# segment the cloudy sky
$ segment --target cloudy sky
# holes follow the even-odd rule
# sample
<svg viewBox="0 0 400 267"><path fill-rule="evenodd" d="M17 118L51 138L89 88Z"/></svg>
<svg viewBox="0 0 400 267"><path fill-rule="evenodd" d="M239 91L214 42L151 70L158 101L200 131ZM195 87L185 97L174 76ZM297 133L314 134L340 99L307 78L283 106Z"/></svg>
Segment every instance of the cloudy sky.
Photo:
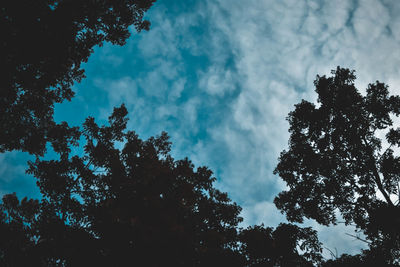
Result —
<svg viewBox="0 0 400 267"><path fill-rule="evenodd" d="M75 86L76 96L71 102L56 106L56 119L78 125L89 115L102 120L106 119L114 106L125 103L130 113L129 127L137 132L143 138L158 134L164 130L168 132L173 143L173 155L177 158L188 157L197 165L210 166L218 180L216 187L228 192L232 199L243 207L244 225L263 223L270 226L275 226L285 219L272 204L274 196L284 188L284 183L272 173L280 152L287 146L288 134L285 118L294 105L303 99L315 101L313 82L317 74L329 75L331 70L341 66L356 70L358 88L363 91L369 83L378 80L389 84L392 93L400 93L400 1L379 0L348 0L322 1L300 0L188 0L184 1L158 0L146 17L153 23L150 31L132 35L124 47L106 45L97 49L85 66L87 78ZM16 191L20 195L38 196L34 179L24 174L28 156L15 152L0 155L0 193ZM340 225L330 229L308 222L319 230L320 237L326 247L339 253L357 253L363 244L346 235L353 230Z"/></svg>

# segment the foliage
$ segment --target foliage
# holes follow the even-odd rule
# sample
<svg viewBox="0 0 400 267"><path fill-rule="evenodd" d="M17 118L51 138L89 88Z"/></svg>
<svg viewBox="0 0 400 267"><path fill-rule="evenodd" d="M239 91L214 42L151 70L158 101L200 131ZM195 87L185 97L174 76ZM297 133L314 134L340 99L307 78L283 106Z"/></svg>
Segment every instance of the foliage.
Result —
<svg viewBox="0 0 400 267"><path fill-rule="evenodd" d="M43 155L47 141L51 142L56 149L65 150L66 144L76 142L79 133L77 128L69 128L66 123L56 124L53 120L53 112L54 104L71 99L74 94L71 88L74 82L79 81L84 77L84 71L81 67L82 63L87 61L95 46L101 45L106 41L114 44L123 45L129 36L128 26L133 25L137 31L149 29L149 22L143 19L144 14L151 6L155 0L82 0L78 1L62 0L3 0L0 9L0 30L2 34L2 41L0 45L0 67L3 71L0 80L0 141L0 152L15 150L20 150L39 155Z"/></svg>
<svg viewBox="0 0 400 267"><path fill-rule="evenodd" d="M0 233L1 237L0 246L0 266L21 266L38 265L33 250L35 244L32 238L33 234L29 226L36 218L35 217L38 211L38 201L32 200L25 198L21 201L18 200L15 194L12 194L3 196L3 201L0 207Z"/></svg>
<svg viewBox="0 0 400 267"><path fill-rule="evenodd" d="M336 211L339 211L347 224L355 224L367 237L370 243L371 251L378 249L388 263L395 263L400 257L400 208L399 203L400 159L395 151L400 145L400 128L394 128L392 118L400 114L400 96L389 96L388 86L378 82L369 85L366 91L366 95L362 95L354 86L355 75L353 71L337 67L336 71L332 71L333 77L317 76L315 83L318 100L318 105L302 100L289 115L290 131L289 149L281 153L275 172L287 183L288 190L281 192L275 200L277 207L285 213L290 221L302 222L304 217L314 219L320 224L327 225L337 222ZM385 130L388 147L384 148L380 137Z"/></svg>
<svg viewBox="0 0 400 267"><path fill-rule="evenodd" d="M98 126L92 117L85 120L83 133L86 139L85 152L84 156L63 156L58 160L31 162L30 172L38 178L38 184L42 193L56 209L61 212L63 221L75 228L83 229L95 238L97 245L101 247L102 261L106 266L115 265L120 266L127 262L139 262L149 266L159 266L164 264L185 266L198 264L207 265L211 256L213 261L225 261L233 254L236 238L236 225L242 220L238 216L240 209L235 203L231 203L227 195L212 187L213 180L212 172L203 166L194 170L193 164L187 159L175 161L169 154L170 144L165 133L158 137L143 141L132 131L125 131L126 123L126 110L124 106L115 109L109 120L110 126ZM118 148L118 144L123 144L122 148Z"/></svg>
<svg viewBox="0 0 400 267"><path fill-rule="evenodd" d="M321 244L318 240L316 231L309 228L301 228L295 225L281 223L275 230L269 227L257 226L253 226L243 230L240 234L240 240L242 245L241 249L241 253L247 257L248 265L253 267L260 266L313 266L320 263L322 259L320 252L322 252ZM303 254L298 253L303 251Z"/></svg>
<svg viewBox="0 0 400 267"><path fill-rule="evenodd" d="M126 107L120 106L109 118L109 126L99 126L92 118L88 118L82 127L86 142L83 155L71 155L69 150L61 151L59 160L42 160L38 158L30 164L29 172L37 178L37 183L44 197L41 202L23 199L20 203L15 195L5 195L0 206L0 232L14 240L9 244L0 242L0 262L5 266L26 266L28 261L40 266L125 266L134 264L140 266L269 266L273 263L304 265L319 261L321 249L314 230L283 224L274 229L257 226L243 230L237 228L242 219L239 215L241 208L230 200L226 194L213 187L214 178L211 171L205 167L196 168L188 159L174 160L170 154L171 145L166 134L143 141L132 131L126 131ZM305 253L299 254L298 247Z"/></svg>
<svg viewBox="0 0 400 267"><path fill-rule="evenodd" d="M337 258L328 260L322 264L322 267L353 267L374 266L391 267L398 266L398 264L389 263L385 262L387 257L383 254L382 255L382 250L378 249L371 249L369 250L363 250L361 254L353 255L344 254Z"/></svg>

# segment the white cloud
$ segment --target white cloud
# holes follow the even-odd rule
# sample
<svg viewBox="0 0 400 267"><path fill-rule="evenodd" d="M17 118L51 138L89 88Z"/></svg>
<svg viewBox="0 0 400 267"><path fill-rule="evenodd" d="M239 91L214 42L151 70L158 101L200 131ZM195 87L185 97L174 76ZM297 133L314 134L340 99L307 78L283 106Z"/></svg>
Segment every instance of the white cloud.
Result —
<svg viewBox="0 0 400 267"><path fill-rule="evenodd" d="M186 82L186 78L178 78L173 84L171 88L170 89L168 96L168 101L175 101L180 97L182 92L184 89Z"/></svg>
<svg viewBox="0 0 400 267"><path fill-rule="evenodd" d="M210 95L223 96L227 92L234 90L235 86L235 82L232 73L229 69L224 69L220 67L213 66L206 71L208 72L199 72L199 88L205 91Z"/></svg>
<svg viewBox="0 0 400 267"><path fill-rule="evenodd" d="M274 204L270 202L266 201L262 201L248 206L243 206L243 210L241 214L242 217L247 218L243 223L242 227L245 227L253 225L259 225L268 222L266 226L272 227L276 227L283 222L287 222L284 215L283 215L276 209Z"/></svg>

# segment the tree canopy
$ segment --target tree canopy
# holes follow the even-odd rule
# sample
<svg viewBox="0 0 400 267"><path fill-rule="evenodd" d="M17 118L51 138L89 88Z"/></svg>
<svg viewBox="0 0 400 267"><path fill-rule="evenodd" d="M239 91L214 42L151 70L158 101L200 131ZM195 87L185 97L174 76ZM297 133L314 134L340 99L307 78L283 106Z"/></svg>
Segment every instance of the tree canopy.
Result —
<svg viewBox="0 0 400 267"><path fill-rule="evenodd" d="M400 208L399 204L400 160L397 152L400 144L400 128L395 128L393 121L400 113L400 97L390 95L386 85L377 81L369 85L364 96L354 87L355 72L338 67L332 77L318 76L314 83L318 97L317 105L304 100L295 106L295 110L289 114L288 119L290 126L289 148L281 153L275 172L287 183L288 190L282 192L275 198L275 205L285 213L290 221L302 222L304 218L311 218L324 225L338 223L337 212L342 216L346 224L353 224L366 235L370 248L370 254L378 255L387 264L399 264L400 254Z"/></svg>
<svg viewBox="0 0 400 267"><path fill-rule="evenodd" d="M148 30L150 23L143 19L145 13L156 0L82 0L78 1L64 0L3 0L0 7L0 30L2 34L2 40L0 44L0 67L3 71L0 80L0 144L0 152L15 150L20 150L39 155L43 155L46 143L51 142L56 149L65 149L67 143L74 143L77 139L78 132L76 128L70 128L66 122L58 124L53 121L53 108L55 103L59 103L72 98L74 94L71 88L74 82L79 82L84 76L84 71L81 67L82 63L87 61L95 46L108 42L122 46L130 35L128 26L133 25L137 31Z"/></svg>
<svg viewBox="0 0 400 267"><path fill-rule="evenodd" d="M59 160L45 160L38 158L30 164L29 172L35 176L43 197L41 201L24 199L20 201L13 195L5 195L0 206L0 230L4 236L13 237L11 243L0 243L0 262L5 266L26 266L26 262L35 262L39 266L126 266L134 264L141 266L274 266L278 263L300 266L321 261L321 247L314 230L283 224L275 229L256 226L241 230L237 224L243 220L239 215L241 208L224 193L213 187L214 177L207 167L195 167L188 159L176 160L170 155L170 144L166 133L142 141L135 132L126 130L126 107L115 108L109 119L109 126L99 126L93 118L88 118L83 125L83 134L86 139L83 155L71 155L70 150L61 151Z"/></svg>
<svg viewBox="0 0 400 267"><path fill-rule="evenodd" d="M241 252L247 259L247 266L257 267L255 266L312 266L319 265L322 261L321 250L322 252L321 244L318 239L317 232L309 227L305 228L301 228L292 224L281 223L274 229L270 227L258 226L258 225L249 227L240 232Z"/></svg>

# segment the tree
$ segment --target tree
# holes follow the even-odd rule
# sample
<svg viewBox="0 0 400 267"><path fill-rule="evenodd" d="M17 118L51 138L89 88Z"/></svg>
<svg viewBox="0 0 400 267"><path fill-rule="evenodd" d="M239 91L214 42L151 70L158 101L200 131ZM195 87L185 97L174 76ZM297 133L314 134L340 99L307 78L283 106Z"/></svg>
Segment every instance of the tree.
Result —
<svg viewBox="0 0 400 267"><path fill-rule="evenodd" d="M101 45L106 41L114 44L123 45L129 36L128 26L133 25L137 31L147 30L150 24L147 20L143 20L144 13L149 9L155 0L83 0L79 1L65 0L3 0L0 9L0 30L2 34L2 41L0 45L0 67L3 71L0 80L0 152L15 150L27 151L32 154L43 155L46 142L51 142L55 150L65 150L69 143L74 143L78 138L78 128L70 128L66 122L58 124L53 121L53 105L72 98L74 94L71 88L74 82L79 82L84 76L84 71L81 67L82 63L87 61L95 46Z"/></svg>
<svg viewBox="0 0 400 267"><path fill-rule="evenodd" d="M242 230L237 225L243 220L239 215L241 208L229 199L227 194L213 187L214 177L207 167L195 167L188 159L176 160L170 155L171 144L166 133L142 141L135 132L126 130L126 107L115 108L109 119L109 126L99 126L92 118L88 118L83 125L83 134L86 139L83 155L71 155L70 150L62 151L58 160L45 160L38 158L30 164L29 172L35 176L44 198L40 201L24 199L20 202L15 195L5 195L0 206L0 233L13 242L0 242L0 263L4 266L25 266L34 263L38 266L241 266L271 266L271 262L281 263L311 263L319 260L321 248L314 231L291 225L281 225L275 229L258 226ZM258 247L257 254L252 253L259 243L268 245ZM299 255L297 247L306 252Z"/></svg>
<svg viewBox="0 0 400 267"><path fill-rule="evenodd" d="M393 267L398 265L387 263L385 263L385 256L380 253L382 251L374 250L363 250L361 254L353 255L344 254L337 258L328 260L322 263L322 267L354 267L373 266L379 264L378 266L387 267Z"/></svg>
<svg viewBox="0 0 400 267"><path fill-rule="evenodd" d="M28 226L34 221L38 210L38 201L23 199L20 203L15 194L11 194L3 196L3 200L0 206L0 234L2 237L0 243L0 266L38 266L37 261L32 252L35 245L31 237L31 233Z"/></svg>
<svg viewBox="0 0 400 267"><path fill-rule="evenodd" d="M273 228L261 226L253 226L243 230L240 232L241 252L247 259L247 266L255 267L282 266L314 266L319 264L322 260L320 252L322 251L321 244L318 240L316 231L309 228L301 228L295 225L282 223L274 230Z"/></svg>
<svg viewBox="0 0 400 267"><path fill-rule="evenodd" d="M203 166L196 169L188 159L175 160L169 155L170 143L166 134L143 141L133 131L125 131L127 110L123 106L115 109L109 120L110 126L98 126L92 117L87 119L83 127L83 134L86 139L85 152L83 156L71 156L64 150L59 160L38 160L30 163L30 171L38 180L38 185L46 201L58 215L61 235L54 226L55 232L49 236L68 236L57 240L51 247L60 247L57 258L71 266L83 256L74 250L70 253L65 251L64 240L75 239L69 235L75 232L80 232L78 243L81 238L87 243L92 242L97 249L87 255L96 255L99 266L125 266L127 262L135 263L141 266L207 266L217 263L231 262L232 266L241 266L240 260L233 260L241 257L235 251L237 236L237 225L242 219L238 216L241 208L230 201L226 194L212 187L213 180L212 172ZM40 241L44 244L55 238L44 238L40 236Z"/></svg>
<svg viewBox="0 0 400 267"><path fill-rule="evenodd" d="M347 224L353 224L367 236L371 251L378 250L384 257L383 261L389 264L399 263L400 253L400 208L399 203L400 159L395 151L400 145L400 129L393 126L393 116L400 115L400 96L390 96L386 84L378 82L369 85L364 96L354 87L355 72L338 67L335 71L332 71L333 77L318 76L314 83L318 97L318 106L304 100L295 106L295 110L289 113L288 119L290 126L289 148L281 153L275 172L287 183L288 190L280 193L275 200L276 206L284 212L290 221L302 222L304 217L314 219L319 223L325 225L337 223L336 211L339 211ZM386 131L385 140L388 144L386 148L382 141L381 134Z"/></svg>
<svg viewBox="0 0 400 267"><path fill-rule="evenodd" d="M82 229L74 227L63 221L59 211L50 203L43 198L41 201L25 198L19 201L15 194L3 195L3 200L0 206L0 233L2 237L0 244L0 265L7 267L40 266L85 266L96 265L99 255L96 245L95 239Z"/></svg>

